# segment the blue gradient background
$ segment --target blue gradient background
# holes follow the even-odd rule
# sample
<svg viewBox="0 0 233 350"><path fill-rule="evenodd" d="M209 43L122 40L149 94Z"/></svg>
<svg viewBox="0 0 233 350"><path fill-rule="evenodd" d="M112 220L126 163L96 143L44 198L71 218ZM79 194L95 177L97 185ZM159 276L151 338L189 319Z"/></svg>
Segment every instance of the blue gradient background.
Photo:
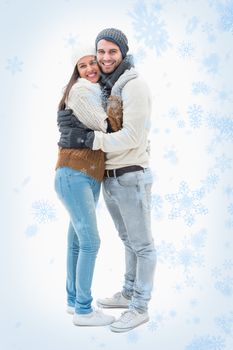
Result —
<svg viewBox="0 0 233 350"><path fill-rule="evenodd" d="M0 194L1 231L0 260L1 284L0 340L1 350L48 349L110 349L209 350L231 350L233 346L233 248L232 244L233 222L233 92L232 74L233 66L233 1L206 0L122 1L111 2L105 1L8 1L0 1L1 45L0 68L1 86L0 133L1 171ZM57 149L56 106L72 69L70 61L71 48L85 39L93 43L96 34L105 27L118 27L127 34L137 67L152 89L153 109L151 132L151 166L154 176L152 200L152 227L158 254L158 262L153 295L150 305L150 322L128 333L115 335L106 328L82 328L74 327L70 316L65 313L65 267L67 215L54 193L53 184ZM94 299L117 292L121 286L124 268L123 248L101 197L97 210L99 227L102 243L98 257L93 285ZM119 316L121 311L117 310L113 314Z"/></svg>

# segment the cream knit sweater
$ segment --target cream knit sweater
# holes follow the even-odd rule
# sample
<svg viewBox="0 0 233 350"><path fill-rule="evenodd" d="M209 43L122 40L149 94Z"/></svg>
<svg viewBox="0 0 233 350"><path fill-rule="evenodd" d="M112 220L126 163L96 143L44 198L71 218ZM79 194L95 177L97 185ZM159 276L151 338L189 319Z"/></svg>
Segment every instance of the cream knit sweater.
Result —
<svg viewBox="0 0 233 350"><path fill-rule="evenodd" d="M79 120L85 125L91 129L106 132L107 125L106 118L108 117L102 106L101 91L99 84L94 84L85 79L79 78L77 82L72 87L66 102L67 108L71 108ZM60 148L56 168L66 166L82 171L100 181L102 180L104 173L104 154L102 150L80 149L66 149ZM137 73L133 70L128 70L117 81L112 90L116 97L121 95L122 89L128 81L137 77ZM117 108L116 113L112 113L111 118L115 119L121 117L121 109Z"/></svg>
<svg viewBox="0 0 233 350"><path fill-rule="evenodd" d="M73 85L70 91L68 98L66 102L67 108L71 108L76 116L84 125L93 130L99 131L106 132L107 126L107 122L106 120L108 117L102 105L101 93L101 89L98 83L93 83L83 78L79 78L77 82ZM121 96L122 90L126 84L130 81L135 79L138 75L134 68L129 69L131 70L126 70L120 77L113 87L111 93L112 96Z"/></svg>
<svg viewBox="0 0 233 350"><path fill-rule="evenodd" d="M101 131L106 132L107 126L107 115L104 110L102 106L101 93L101 89L98 83L93 83L83 78L79 78L77 82L73 85L70 91L66 104L67 108L71 108L73 110L74 114L84 125L93 130L97 130Z"/></svg>
<svg viewBox="0 0 233 350"><path fill-rule="evenodd" d="M143 167L148 167L149 157L148 145L149 146L148 136L150 124L151 102L150 93L145 81L138 77L131 80L126 83L122 90L123 114L123 125L122 129L114 133L106 134L100 131L95 131L95 135L93 147L93 150L103 150L106 154L105 169L115 169L131 165L139 165Z"/></svg>

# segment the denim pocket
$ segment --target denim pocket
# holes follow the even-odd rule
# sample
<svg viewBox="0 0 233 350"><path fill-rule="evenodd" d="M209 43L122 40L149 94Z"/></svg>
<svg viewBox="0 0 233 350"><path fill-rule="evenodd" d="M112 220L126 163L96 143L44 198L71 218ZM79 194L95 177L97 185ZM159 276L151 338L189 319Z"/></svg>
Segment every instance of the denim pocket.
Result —
<svg viewBox="0 0 233 350"><path fill-rule="evenodd" d="M118 177L117 178L117 182L122 186L134 186L138 185L139 180L141 171L136 171L138 172L132 172L126 173Z"/></svg>
<svg viewBox="0 0 233 350"><path fill-rule="evenodd" d="M141 187L141 196L142 206L146 211L150 211L151 209L151 193L152 183L146 183L148 184L143 184L145 185Z"/></svg>

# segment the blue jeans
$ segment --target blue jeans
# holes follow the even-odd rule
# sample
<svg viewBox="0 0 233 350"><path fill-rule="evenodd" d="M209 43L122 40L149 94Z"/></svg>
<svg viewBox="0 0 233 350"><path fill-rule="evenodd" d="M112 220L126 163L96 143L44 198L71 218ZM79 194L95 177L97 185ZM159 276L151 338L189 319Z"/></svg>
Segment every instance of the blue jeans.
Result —
<svg viewBox="0 0 233 350"><path fill-rule="evenodd" d="M97 227L96 214L96 206L100 191L100 182L82 172L66 167L57 168L55 179L55 189L59 198L69 213L70 221L68 232L67 263L67 279L66 283L67 297L67 302L69 306L75 306L75 312L79 314L86 314L92 311L91 303L93 299L91 293L91 287L96 257L100 244L100 240Z"/></svg>
<svg viewBox="0 0 233 350"><path fill-rule="evenodd" d="M119 235L125 246L125 279L122 292L125 297L132 297L130 307L136 309L140 312L145 312L148 307L148 303L151 297L151 293L153 286L154 273L156 262L156 255L151 230L150 215L151 209L151 198L152 176L149 168L142 171L126 173L118 177L104 178L103 187L103 194L106 205L111 215Z"/></svg>

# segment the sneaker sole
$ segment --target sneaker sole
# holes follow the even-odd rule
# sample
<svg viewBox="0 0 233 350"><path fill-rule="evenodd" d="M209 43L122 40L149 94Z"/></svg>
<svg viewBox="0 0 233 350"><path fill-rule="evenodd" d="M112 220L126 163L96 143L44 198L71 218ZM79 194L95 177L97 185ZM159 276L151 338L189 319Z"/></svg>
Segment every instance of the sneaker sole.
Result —
<svg viewBox="0 0 233 350"><path fill-rule="evenodd" d="M103 308L107 308L105 309L110 308L124 308L126 309L130 306L128 305L118 305L114 304L116 305L111 304L113 305L102 304L98 302L97 301L97 306Z"/></svg>
<svg viewBox="0 0 233 350"><path fill-rule="evenodd" d="M106 326L112 325L110 324L114 322L114 321L111 322L103 324L97 324L99 325L95 324L81 324L75 323L73 322L74 325L80 327L98 327L103 326L101 327Z"/></svg>
<svg viewBox="0 0 233 350"><path fill-rule="evenodd" d="M110 330L113 332L117 333L121 333L129 331L149 321L149 316L148 318L144 320L140 323L132 327L124 328L119 328L112 326L110 326Z"/></svg>

